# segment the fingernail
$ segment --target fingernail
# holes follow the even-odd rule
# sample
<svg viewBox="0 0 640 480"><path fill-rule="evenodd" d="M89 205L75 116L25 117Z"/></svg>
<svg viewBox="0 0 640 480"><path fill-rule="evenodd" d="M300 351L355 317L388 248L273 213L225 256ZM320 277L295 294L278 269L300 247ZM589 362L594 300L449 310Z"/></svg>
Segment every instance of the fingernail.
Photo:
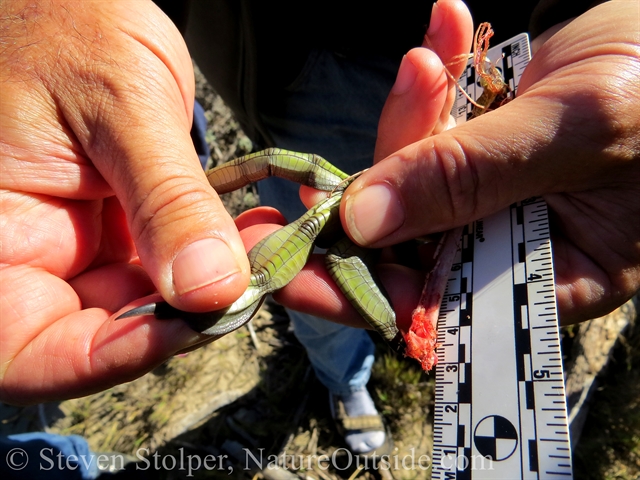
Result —
<svg viewBox="0 0 640 480"><path fill-rule="evenodd" d="M410 89L416 80L418 71L415 66L405 55L402 60L401 64L399 68L396 80L390 92L397 95L404 93Z"/></svg>
<svg viewBox="0 0 640 480"><path fill-rule="evenodd" d="M427 35L432 36L436 34L442 24L443 18L442 11L439 9L437 1L433 3L432 10L430 20L429 27L427 31Z"/></svg>
<svg viewBox="0 0 640 480"><path fill-rule="evenodd" d="M405 217L404 209L396 190L389 184L373 184L347 198L346 211L347 226L355 241L362 245L367 245L385 237L395 231L404 223Z"/></svg>
<svg viewBox="0 0 640 480"><path fill-rule="evenodd" d="M219 239L207 238L193 243L182 250L175 259L173 265L173 280L176 291L180 296L187 293L208 285L212 284L241 271L234 256L226 243Z"/></svg>

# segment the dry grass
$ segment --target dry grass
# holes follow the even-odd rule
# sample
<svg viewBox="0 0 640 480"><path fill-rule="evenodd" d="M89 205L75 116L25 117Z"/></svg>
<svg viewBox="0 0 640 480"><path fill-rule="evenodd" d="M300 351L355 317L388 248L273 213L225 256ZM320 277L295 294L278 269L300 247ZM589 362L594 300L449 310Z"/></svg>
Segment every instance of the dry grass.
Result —
<svg viewBox="0 0 640 480"><path fill-rule="evenodd" d="M609 371L601 380L600 387L591 403L586 426L577 449L574 454L574 470L577 479L594 480L636 480L640 478L640 324L636 321L635 325L622 337L615 351Z"/></svg>

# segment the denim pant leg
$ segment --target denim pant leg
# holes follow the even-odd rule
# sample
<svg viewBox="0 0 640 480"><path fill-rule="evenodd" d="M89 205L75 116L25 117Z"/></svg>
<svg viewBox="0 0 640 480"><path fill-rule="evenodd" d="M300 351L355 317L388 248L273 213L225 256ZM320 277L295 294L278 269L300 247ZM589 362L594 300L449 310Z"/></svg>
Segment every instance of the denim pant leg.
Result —
<svg viewBox="0 0 640 480"><path fill-rule="evenodd" d="M374 361L374 347L373 343L365 330L348 327L299 312L288 310L294 329L295 334L298 339L305 347L317 377L324 386L334 394L342 396L364 388L369 380L372 366Z"/></svg>
<svg viewBox="0 0 640 480"><path fill-rule="evenodd" d="M66 480L70 479L83 480L95 479L100 475L96 455L92 454L85 439L76 435L66 436L41 432L33 432L4 436L0 437L0 453L4 461L0 461L0 477L4 479L27 479Z"/></svg>
<svg viewBox="0 0 640 480"><path fill-rule="evenodd" d="M399 63L376 59L348 59L323 50L312 53L302 74L279 99L276 109L262 112L262 118L278 147L303 152L317 153L348 173L354 173L372 165L378 121L385 100L394 80ZM297 338L305 347L318 378L333 393L343 395L366 387L373 362L374 345L366 331L340 325L298 312L289 311ZM306 211L298 197L298 186L281 179L272 178L259 183L261 204L273 206L281 211L290 222Z"/></svg>

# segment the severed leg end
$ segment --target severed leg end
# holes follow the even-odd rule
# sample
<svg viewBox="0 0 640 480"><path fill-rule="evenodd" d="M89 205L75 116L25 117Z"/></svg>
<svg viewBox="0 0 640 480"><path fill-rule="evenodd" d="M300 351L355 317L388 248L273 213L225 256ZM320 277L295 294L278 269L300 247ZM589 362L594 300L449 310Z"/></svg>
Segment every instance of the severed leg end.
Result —
<svg viewBox="0 0 640 480"><path fill-rule="evenodd" d="M435 254L436 260L435 266L427 275L419 304L412 314L412 322L410 330L404 336L407 345L405 355L418 360L425 371L430 371L437 363L436 349L440 346L437 342L437 324L440 306L451 268L456 254L460 246L460 240L462 235L463 227L459 227L445 233L442 238Z"/></svg>

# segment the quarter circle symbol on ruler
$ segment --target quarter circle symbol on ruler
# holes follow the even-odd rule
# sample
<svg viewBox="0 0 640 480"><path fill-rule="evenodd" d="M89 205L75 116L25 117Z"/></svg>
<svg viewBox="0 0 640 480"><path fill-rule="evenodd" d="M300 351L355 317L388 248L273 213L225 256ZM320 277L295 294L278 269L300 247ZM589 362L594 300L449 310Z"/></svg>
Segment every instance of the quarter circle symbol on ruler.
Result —
<svg viewBox="0 0 640 480"><path fill-rule="evenodd" d="M474 442L477 449L480 454L494 461L503 461L510 457L514 452L518 443L518 437L516 429L512 423L507 419L498 415L491 415L485 417L479 421L474 430Z"/></svg>

